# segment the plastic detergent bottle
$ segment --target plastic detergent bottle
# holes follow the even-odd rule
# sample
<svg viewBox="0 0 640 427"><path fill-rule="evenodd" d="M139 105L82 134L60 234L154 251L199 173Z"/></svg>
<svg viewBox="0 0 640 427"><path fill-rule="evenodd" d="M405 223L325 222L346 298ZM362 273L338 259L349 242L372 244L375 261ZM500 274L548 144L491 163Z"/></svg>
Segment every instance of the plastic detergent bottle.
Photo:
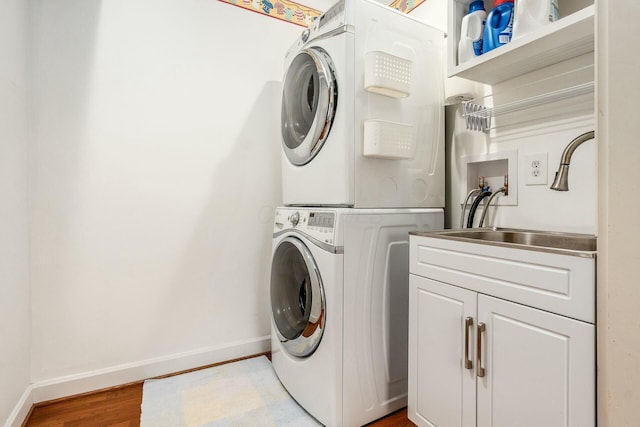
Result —
<svg viewBox="0 0 640 427"><path fill-rule="evenodd" d="M559 15L558 0L519 0L515 3L514 10L513 39L518 38L559 19Z"/></svg>
<svg viewBox="0 0 640 427"><path fill-rule="evenodd" d="M493 9L487 17L483 39L483 53L485 53L507 43L511 40L513 24L513 16L514 0L495 0Z"/></svg>
<svg viewBox="0 0 640 427"><path fill-rule="evenodd" d="M482 54L483 42L483 36L486 17L486 13L483 0L475 0L470 3L468 14L463 17L461 25L461 31L458 48L458 65L474 57Z"/></svg>

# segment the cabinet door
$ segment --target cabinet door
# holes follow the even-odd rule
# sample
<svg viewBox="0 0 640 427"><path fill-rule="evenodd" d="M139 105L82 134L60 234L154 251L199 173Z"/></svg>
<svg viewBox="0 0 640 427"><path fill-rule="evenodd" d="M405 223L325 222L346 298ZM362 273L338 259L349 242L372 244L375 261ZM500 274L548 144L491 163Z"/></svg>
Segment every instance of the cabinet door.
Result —
<svg viewBox="0 0 640 427"><path fill-rule="evenodd" d="M419 426L448 427L475 427L476 421L475 407L476 403L474 349L475 337L475 326L464 320L476 318L477 293L410 274L409 349L409 380L408 413L410 419ZM465 366L465 349L471 364Z"/></svg>
<svg viewBox="0 0 640 427"><path fill-rule="evenodd" d="M483 295L478 295L478 321L486 324L486 331L479 335L482 352L482 364L485 369L485 376L477 379L477 415L478 427L541 427L569 426L576 427L595 426L595 327L590 324Z"/></svg>

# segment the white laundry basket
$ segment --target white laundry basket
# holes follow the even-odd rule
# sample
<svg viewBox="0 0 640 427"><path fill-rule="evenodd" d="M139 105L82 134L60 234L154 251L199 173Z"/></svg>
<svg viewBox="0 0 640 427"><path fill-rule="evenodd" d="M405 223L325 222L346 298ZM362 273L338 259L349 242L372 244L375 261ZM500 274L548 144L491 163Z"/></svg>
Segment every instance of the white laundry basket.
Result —
<svg viewBox="0 0 640 427"><path fill-rule="evenodd" d="M413 158L415 150L415 130L413 125L376 120L368 120L364 122L364 133L363 156L371 158L388 159L398 160L399 159L409 159Z"/></svg>
<svg viewBox="0 0 640 427"><path fill-rule="evenodd" d="M372 51L365 54L364 81L365 90L395 98L404 98L409 96L413 77L413 65L412 61L380 51Z"/></svg>

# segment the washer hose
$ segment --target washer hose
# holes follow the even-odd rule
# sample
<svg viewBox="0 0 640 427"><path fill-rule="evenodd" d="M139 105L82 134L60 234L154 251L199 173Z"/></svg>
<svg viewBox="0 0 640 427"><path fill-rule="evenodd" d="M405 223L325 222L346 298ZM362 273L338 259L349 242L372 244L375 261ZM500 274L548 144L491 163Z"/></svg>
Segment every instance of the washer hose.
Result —
<svg viewBox="0 0 640 427"><path fill-rule="evenodd" d="M479 205L483 198L490 196L493 193L490 191L484 191L478 195L473 202L470 209L467 224L467 228L472 228L473 224L474 216Z"/></svg>

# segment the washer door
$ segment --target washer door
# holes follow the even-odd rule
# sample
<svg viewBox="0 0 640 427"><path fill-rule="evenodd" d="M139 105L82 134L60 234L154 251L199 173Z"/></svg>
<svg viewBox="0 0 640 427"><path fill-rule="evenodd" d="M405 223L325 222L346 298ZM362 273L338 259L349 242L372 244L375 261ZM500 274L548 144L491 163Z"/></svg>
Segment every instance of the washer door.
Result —
<svg viewBox="0 0 640 427"><path fill-rule="evenodd" d="M276 332L281 343L290 354L299 357L306 357L313 353L320 343L325 328L325 299L323 286L320 274L312 255L302 241L293 237L284 238L274 252L272 263L271 280L270 290L272 314Z"/></svg>
<svg viewBox="0 0 640 427"><path fill-rule="evenodd" d="M295 165L303 165L311 161L321 149L331 129L334 117L337 100L337 84L331 60L325 51L317 47L300 51L291 63L285 77L283 88L281 119L281 130L283 141L283 149L290 162Z"/></svg>

